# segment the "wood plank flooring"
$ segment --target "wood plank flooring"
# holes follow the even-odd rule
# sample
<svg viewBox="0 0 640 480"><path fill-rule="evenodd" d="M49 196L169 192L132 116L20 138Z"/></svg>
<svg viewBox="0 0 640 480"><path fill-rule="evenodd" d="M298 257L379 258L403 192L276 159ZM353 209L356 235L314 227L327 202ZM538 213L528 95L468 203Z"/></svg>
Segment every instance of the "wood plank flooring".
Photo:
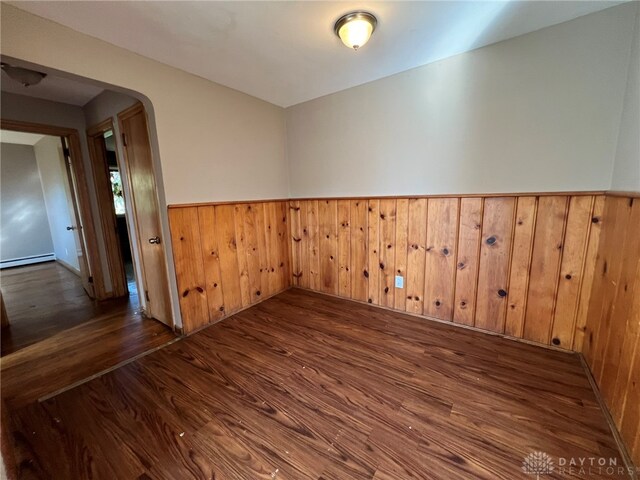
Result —
<svg viewBox="0 0 640 480"><path fill-rule="evenodd" d="M127 298L96 302L89 298L83 288L80 278L56 262L48 262L40 264L7 269L0 271L0 284L6 305L10 326L2 330L1 355L5 356L68 329L79 325L105 314L132 312L139 307L137 291Z"/></svg>
<svg viewBox="0 0 640 480"><path fill-rule="evenodd" d="M523 457L533 451L546 451L558 466L558 457L611 457L622 467L616 446L578 357L297 289L288 291L85 384L40 403L32 403L11 410L11 426L21 478L98 479L390 479L501 479L536 478L521 471ZM617 478L597 472L556 472L540 478Z"/></svg>
<svg viewBox="0 0 640 480"><path fill-rule="evenodd" d="M63 267L54 262L2 271L2 288L8 303L10 326L2 329L2 342L3 356L0 360L1 393L4 404L13 409L23 406L114 366L137 355L172 341L175 337L172 331L157 321L143 318L137 310L138 304L137 296L112 301L94 302L84 293L79 279Z"/></svg>

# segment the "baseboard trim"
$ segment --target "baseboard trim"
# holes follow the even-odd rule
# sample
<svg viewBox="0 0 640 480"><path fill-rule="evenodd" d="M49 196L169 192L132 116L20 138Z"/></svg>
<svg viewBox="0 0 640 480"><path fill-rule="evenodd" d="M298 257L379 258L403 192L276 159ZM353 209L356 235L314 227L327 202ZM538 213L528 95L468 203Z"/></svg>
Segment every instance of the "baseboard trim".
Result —
<svg viewBox="0 0 640 480"><path fill-rule="evenodd" d="M0 264L0 269L16 267L23 266L40 263L55 261L56 259L55 253L51 253L47 254L37 255L19 258L1 261Z"/></svg>
<svg viewBox="0 0 640 480"><path fill-rule="evenodd" d="M68 270L72 273L78 276L80 276L80 271L65 261L59 258L56 258L55 261L61 265L63 267Z"/></svg>
<svg viewBox="0 0 640 480"><path fill-rule="evenodd" d="M577 353L598 403L603 413L617 445L621 456L629 473L629 477L633 480L638 480L638 470L634 464L626 445L615 423L607 405L602 396L596 381L587 362L582 353Z"/></svg>

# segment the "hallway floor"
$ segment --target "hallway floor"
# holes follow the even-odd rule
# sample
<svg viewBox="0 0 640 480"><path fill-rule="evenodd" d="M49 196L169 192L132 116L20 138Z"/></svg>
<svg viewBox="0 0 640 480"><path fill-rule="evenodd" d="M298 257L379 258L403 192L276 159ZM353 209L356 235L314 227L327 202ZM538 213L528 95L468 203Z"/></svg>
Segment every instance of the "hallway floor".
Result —
<svg viewBox="0 0 640 480"><path fill-rule="evenodd" d="M134 312L138 307L139 303L136 289L128 298L97 302L93 301L84 291L80 278L56 262L48 262L40 264L1 270L0 275L0 283L6 305L10 327L2 330L1 355L5 356L105 314L129 311Z"/></svg>
<svg viewBox="0 0 640 480"><path fill-rule="evenodd" d="M135 289L128 298L99 302L92 301L84 291L78 277L57 263L42 264L1 271L2 289L6 304L10 326L2 329L2 356L0 363L2 386L2 398L6 405L14 408L36 400L119 364L139 354L167 343L175 338L174 333L162 323L140 316L137 293Z"/></svg>

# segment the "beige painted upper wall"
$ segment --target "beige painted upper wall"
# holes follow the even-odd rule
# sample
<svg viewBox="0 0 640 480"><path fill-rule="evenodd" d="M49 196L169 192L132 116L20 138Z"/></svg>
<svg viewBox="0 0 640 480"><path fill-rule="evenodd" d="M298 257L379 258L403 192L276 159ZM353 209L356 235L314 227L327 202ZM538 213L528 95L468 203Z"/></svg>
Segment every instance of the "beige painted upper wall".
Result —
<svg viewBox="0 0 640 480"><path fill-rule="evenodd" d="M606 190L610 188L625 87L637 2L610 9L308 102L287 109L287 152L290 169L290 184L292 197L548 191Z"/></svg>
<svg viewBox="0 0 640 480"><path fill-rule="evenodd" d="M631 53L626 92L619 133L611 189L621 191L635 191L640 192L640 8L637 10L633 47Z"/></svg>
<svg viewBox="0 0 640 480"><path fill-rule="evenodd" d="M2 54L8 56L139 92L146 96L152 104L158 138L165 197L167 204L221 200L284 198L288 191L285 151L284 110L250 96L146 58L7 5L3 3L1 23Z"/></svg>

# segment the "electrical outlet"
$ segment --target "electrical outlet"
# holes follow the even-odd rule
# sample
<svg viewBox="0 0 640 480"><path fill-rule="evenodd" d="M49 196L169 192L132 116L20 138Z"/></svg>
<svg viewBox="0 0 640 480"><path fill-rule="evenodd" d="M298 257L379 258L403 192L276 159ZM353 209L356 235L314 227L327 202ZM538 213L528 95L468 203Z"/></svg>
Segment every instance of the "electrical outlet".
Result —
<svg viewBox="0 0 640 480"><path fill-rule="evenodd" d="M398 288L402 289L404 286L404 277L399 275L395 276L395 287Z"/></svg>

